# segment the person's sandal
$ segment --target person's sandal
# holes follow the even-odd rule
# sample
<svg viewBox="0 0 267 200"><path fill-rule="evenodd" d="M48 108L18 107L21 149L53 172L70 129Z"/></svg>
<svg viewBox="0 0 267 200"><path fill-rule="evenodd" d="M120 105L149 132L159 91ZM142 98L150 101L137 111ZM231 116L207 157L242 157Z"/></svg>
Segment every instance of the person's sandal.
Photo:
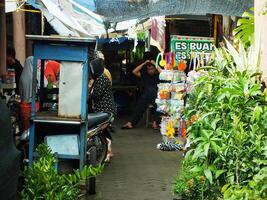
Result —
<svg viewBox="0 0 267 200"><path fill-rule="evenodd" d="M121 129L133 129L133 125L131 128L127 122L126 124L121 127Z"/></svg>
<svg viewBox="0 0 267 200"><path fill-rule="evenodd" d="M121 129L134 129L128 126L122 126Z"/></svg>
<svg viewBox="0 0 267 200"><path fill-rule="evenodd" d="M105 163L110 163L112 158L114 155L112 152L108 151L105 161Z"/></svg>

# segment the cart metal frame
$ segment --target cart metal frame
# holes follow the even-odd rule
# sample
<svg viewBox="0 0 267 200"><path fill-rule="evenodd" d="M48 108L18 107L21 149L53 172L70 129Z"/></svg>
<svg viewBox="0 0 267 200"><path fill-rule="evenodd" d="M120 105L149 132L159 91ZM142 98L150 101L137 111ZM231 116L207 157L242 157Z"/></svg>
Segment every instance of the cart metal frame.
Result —
<svg viewBox="0 0 267 200"><path fill-rule="evenodd" d="M44 60L56 60L60 61L81 62L83 63L83 74L81 79L82 83L81 114L79 119L75 118L67 118L59 117L55 114L48 113L44 112L36 112L35 105L37 83L37 79L33 78L32 103L31 102L32 108L31 115L29 147L29 164L32 165L35 154L36 142L36 123L47 123L69 125L71 124L80 126L80 132L76 134L79 135L79 156L58 155L58 158L71 159L78 159L80 168L81 170L86 163L86 135L88 127L87 126L88 122L87 117L87 99L88 73L89 45L94 42L92 38L83 38L59 37L43 36L39 36L28 35L26 38L33 41L33 52L34 60L33 73L33 77L36 77L37 77L37 64L38 60L41 60L40 95L40 105L42 105L42 100L44 93Z"/></svg>

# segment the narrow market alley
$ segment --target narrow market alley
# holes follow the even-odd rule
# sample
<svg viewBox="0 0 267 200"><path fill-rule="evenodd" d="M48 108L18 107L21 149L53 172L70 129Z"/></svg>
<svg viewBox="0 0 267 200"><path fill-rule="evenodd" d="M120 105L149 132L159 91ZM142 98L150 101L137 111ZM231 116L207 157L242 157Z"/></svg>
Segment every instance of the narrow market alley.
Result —
<svg viewBox="0 0 267 200"><path fill-rule="evenodd" d="M117 132L113 134L113 146L114 156L111 163L106 166L103 174L97 177L97 194L94 196L88 196L84 199L93 200L169 200L173 199L172 194L172 183L178 171L179 165L182 155L180 152L162 152L156 149L156 145L161 141L161 136L159 132L152 129L138 128L131 130L122 130L117 127Z"/></svg>

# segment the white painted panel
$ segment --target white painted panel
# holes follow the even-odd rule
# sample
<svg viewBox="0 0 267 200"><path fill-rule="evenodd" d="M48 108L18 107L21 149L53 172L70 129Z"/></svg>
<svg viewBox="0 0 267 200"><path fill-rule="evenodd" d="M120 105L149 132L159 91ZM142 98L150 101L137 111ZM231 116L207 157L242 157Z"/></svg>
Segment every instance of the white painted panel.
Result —
<svg viewBox="0 0 267 200"><path fill-rule="evenodd" d="M17 4L18 4L17 0L11 0L13 1L9 0L5 0L5 12L7 13L15 11L17 8ZM2 1L1 2L2 4Z"/></svg>
<svg viewBox="0 0 267 200"><path fill-rule="evenodd" d="M82 84L82 74L83 68L82 63L76 62L61 62L60 70L59 91L59 96L58 115L61 117L80 118L81 112L81 106Z"/></svg>

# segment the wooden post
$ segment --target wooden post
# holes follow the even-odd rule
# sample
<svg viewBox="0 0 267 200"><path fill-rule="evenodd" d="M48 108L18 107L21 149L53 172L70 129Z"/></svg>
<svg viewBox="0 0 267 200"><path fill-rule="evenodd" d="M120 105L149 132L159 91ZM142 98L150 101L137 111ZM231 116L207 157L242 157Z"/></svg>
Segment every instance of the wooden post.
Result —
<svg viewBox="0 0 267 200"><path fill-rule="evenodd" d="M227 38L229 41L230 37L231 22L231 17L229 16L223 16L223 36Z"/></svg>
<svg viewBox="0 0 267 200"><path fill-rule="evenodd" d="M255 10L255 41L257 45L257 41L261 40L260 42L262 51L261 62L260 67L263 72L263 79L267 84L267 36L266 38L267 32L267 16L263 16L261 13L265 5L266 1L267 0L254 0Z"/></svg>
<svg viewBox="0 0 267 200"><path fill-rule="evenodd" d="M215 14L213 19L214 21L213 27L214 29L213 30L214 44L217 48L218 38L218 16L216 15Z"/></svg>
<svg viewBox="0 0 267 200"><path fill-rule="evenodd" d="M16 11L12 13L13 15L13 38L14 46L16 53L16 57L20 62L23 65L25 61L26 54L26 50L25 31L25 13L20 11L21 12L16 12Z"/></svg>
<svg viewBox="0 0 267 200"><path fill-rule="evenodd" d="M6 74L6 25L5 8L5 0L0 0L0 59L0 76Z"/></svg>

